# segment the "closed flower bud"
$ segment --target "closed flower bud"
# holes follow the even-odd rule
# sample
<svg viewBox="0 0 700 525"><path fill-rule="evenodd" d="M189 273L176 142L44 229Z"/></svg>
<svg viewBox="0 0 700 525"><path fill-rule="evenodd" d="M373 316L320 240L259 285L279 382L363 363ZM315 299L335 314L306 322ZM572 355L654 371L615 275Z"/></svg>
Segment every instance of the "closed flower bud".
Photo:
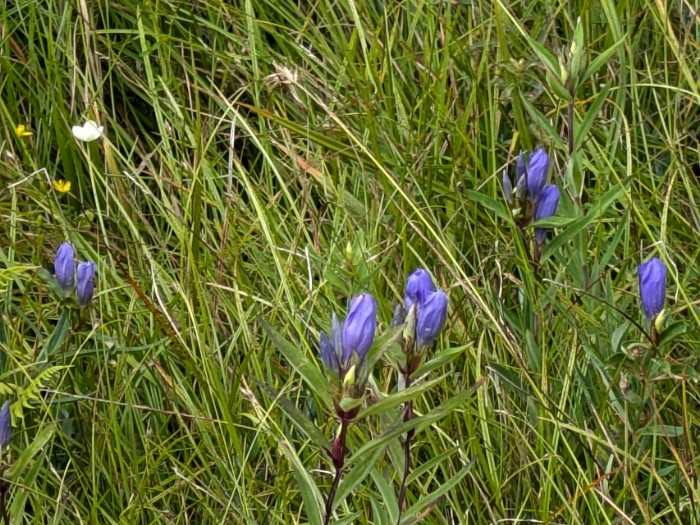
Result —
<svg viewBox="0 0 700 525"><path fill-rule="evenodd" d="M448 302L447 297L442 290L438 290L429 295L421 305L416 326L416 337L418 347L425 347L430 345L442 329L446 319Z"/></svg>
<svg viewBox="0 0 700 525"><path fill-rule="evenodd" d="M560 196L559 188L553 184L545 186L541 193L541 198L535 210L534 219L537 220L544 219L553 216L556 211ZM535 238L537 243L541 245L546 240L547 232L547 228L535 228Z"/></svg>
<svg viewBox="0 0 700 525"><path fill-rule="evenodd" d="M504 170L502 176L502 188L504 197L506 201L509 205L513 205L513 189L511 180L508 172Z"/></svg>
<svg viewBox="0 0 700 525"><path fill-rule="evenodd" d="M9 400L4 402L0 411L0 448L5 448L10 445L12 438L12 424Z"/></svg>
<svg viewBox="0 0 700 525"><path fill-rule="evenodd" d="M94 290L94 277L96 270L96 264L93 262L82 262L78 264L77 271L76 296L78 302L81 306L85 306L89 304L93 296Z"/></svg>
<svg viewBox="0 0 700 525"><path fill-rule="evenodd" d="M407 312L414 303L421 305L428 295L435 291L435 287L433 283L432 279L426 270L419 268L409 275L406 286L404 299Z"/></svg>
<svg viewBox="0 0 700 525"><path fill-rule="evenodd" d="M319 352L323 362L329 368L339 374L339 363L335 349L324 332L320 333Z"/></svg>
<svg viewBox="0 0 700 525"><path fill-rule="evenodd" d="M647 319L651 322L664 309L666 288L667 267L659 258L655 257L650 260L640 265L638 271L641 302Z"/></svg>
<svg viewBox="0 0 700 525"><path fill-rule="evenodd" d="M59 247L56 253L54 268L56 278L60 286L67 291L73 287L74 282L75 264L74 252L70 243L64 242Z"/></svg>
<svg viewBox="0 0 700 525"><path fill-rule="evenodd" d="M351 300L349 311L342 328L342 355L344 363L348 362L353 352L356 353L362 361L372 345L376 328L376 304L373 297L370 294L364 293Z"/></svg>
<svg viewBox="0 0 700 525"><path fill-rule="evenodd" d="M517 158L516 167L516 181L520 181L521 178L526 175L527 171L525 155L521 150Z"/></svg>
<svg viewBox="0 0 700 525"><path fill-rule="evenodd" d="M539 201L546 182L550 160L546 152L541 147L530 155L527 170L526 181L529 200L535 206Z"/></svg>

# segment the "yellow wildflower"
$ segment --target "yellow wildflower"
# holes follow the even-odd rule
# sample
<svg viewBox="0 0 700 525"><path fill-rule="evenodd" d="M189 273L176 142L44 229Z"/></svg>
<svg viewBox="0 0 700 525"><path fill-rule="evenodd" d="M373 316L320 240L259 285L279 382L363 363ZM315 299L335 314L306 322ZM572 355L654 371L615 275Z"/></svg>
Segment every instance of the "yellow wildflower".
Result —
<svg viewBox="0 0 700 525"><path fill-rule="evenodd" d="M19 124L15 129L15 134L17 138L22 138L27 137L33 135L33 132L29 131L27 127L23 124Z"/></svg>
<svg viewBox="0 0 700 525"><path fill-rule="evenodd" d="M54 189L60 193L66 193L70 191L71 187L71 183L72 182L61 179L59 180L55 180L53 181L53 185Z"/></svg>

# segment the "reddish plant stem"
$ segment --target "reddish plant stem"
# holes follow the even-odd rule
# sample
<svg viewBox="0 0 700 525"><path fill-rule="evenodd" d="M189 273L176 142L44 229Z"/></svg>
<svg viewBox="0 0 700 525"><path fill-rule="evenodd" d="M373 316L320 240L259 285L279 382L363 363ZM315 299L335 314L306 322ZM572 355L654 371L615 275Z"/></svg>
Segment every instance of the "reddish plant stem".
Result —
<svg viewBox="0 0 700 525"><path fill-rule="evenodd" d="M351 420L341 416L341 426L338 436L334 439L331 454L334 466L336 470L334 480L328 495L325 507L325 514L323 524L328 525L331 517L334 499L343 473L345 460L347 431Z"/></svg>

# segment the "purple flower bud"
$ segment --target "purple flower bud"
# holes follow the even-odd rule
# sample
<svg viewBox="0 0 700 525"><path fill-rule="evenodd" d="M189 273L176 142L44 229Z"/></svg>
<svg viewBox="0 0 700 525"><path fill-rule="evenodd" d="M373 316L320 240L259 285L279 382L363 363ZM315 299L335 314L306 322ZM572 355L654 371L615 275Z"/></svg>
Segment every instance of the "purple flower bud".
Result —
<svg viewBox="0 0 700 525"><path fill-rule="evenodd" d="M337 373L340 373L340 358L339 351L342 351L342 328L335 313L332 313L332 322L330 338L322 331L320 338L319 351L322 359L325 365Z"/></svg>
<svg viewBox="0 0 700 525"><path fill-rule="evenodd" d="M12 438L12 423L9 400L4 402L0 411L0 448L5 448L10 445Z"/></svg>
<svg viewBox="0 0 700 525"><path fill-rule="evenodd" d="M404 299L407 312L415 302L421 305L427 296L435 291L435 287L433 283L432 279L426 270L419 268L409 275L406 286Z"/></svg>
<svg viewBox="0 0 700 525"><path fill-rule="evenodd" d="M94 277L96 270L96 264L93 262L79 262L77 269L76 298L78 302L81 306L85 306L89 304L93 296L94 290Z"/></svg>
<svg viewBox="0 0 700 525"><path fill-rule="evenodd" d="M337 355L334 347L324 332L321 332L320 336L319 351L324 364L329 368L339 374L339 364Z"/></svg>
<svg viewBox="0 0 700 525"><path fill-rule="evenodd" d="M74 252L71 243L63 242L57 250L54 265L55 276L60 286L65 290L69 290L73 287L74 281L75 265Z"/></svg>
<svg viewBox="0 0 700 525"><path fill-rule="evenodd" d="M518 181L526 174L527 170L526 165L525 155L521 150L517 158L516 167L516 181Z"/></svg>
<svg viewBox="0 0 700 525"><path fill-rule="evenodd" d="M507 171L504 169L502 176L502 186L504 197L506 201L509 205L513 205L513 190L512 183Z"/></svg>
<svg viewBox="0 0 700 525"><path fill-rule="evenodd" d="M344 363L348 362L353 352L357 354L362 361L372 345L376 328L376 304L372 296L368 293L364 293L351 300L348 314L342 328L342 355Z"/></svg>
<svg viewBox="0 0 700 525"><path fill-rule="evenodd" d="M446 319L448 302L447 296L442 290L438 290L429 295L421 305L417 321L416 330L417 347L426 347L430 345L442 329Z"/></svg>
<svg viewBox="0 0 700 525"><path fill-rule="evenodd" d="M529 199L535 206L539 201L547 179L550 160L546 152L541 147L529 156L526 181Z"/></svg>
<svg viewBox="0 0 700 525"><path fill-rule="evenodd" d="M659 258L655 257L650 260L640 265L638 269L640 294L642 305L647 318L651 322L663 310L665 301L667 268Z"/></svg>
<svg viewBox="0 0 700 525"><path fill-rule="evenodd" d="M541 198L535 210L534 219L537 220L544 219L552 216L556 211L560 196L559 188L553 184L545 186L541 193ZM541 245L546 239L548 228L535 228L535 238L537 243Z"/></svg>

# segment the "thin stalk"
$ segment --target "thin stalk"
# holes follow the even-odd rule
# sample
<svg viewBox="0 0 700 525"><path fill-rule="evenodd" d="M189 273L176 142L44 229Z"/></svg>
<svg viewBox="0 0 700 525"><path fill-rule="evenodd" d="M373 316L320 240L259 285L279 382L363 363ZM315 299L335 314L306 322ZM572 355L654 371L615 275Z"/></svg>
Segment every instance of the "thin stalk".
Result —
<svg viewBox="0 0 700 525"><path fill-rule="evenodd" d="M1 470L0 468L0 515L2 518L4 525L10 525L10 520L6 505L6 496L9 490L10 484L4 478L5 467L4 464Z"/></svg>
<svg viewBox="0 0 700 525"><path fill-rule="evenodd" d="M331 454L336 471L334 479L326 501L323 525L328 525L331 517L334 499L343 473L345 460L346 448L345 444L350 420L341 416L341 427L338 435L334 440Z"/></svg>
<svg viewBox="0 0 700 525"><path fill-rule="evenodd" d="M399 512L397 525L399 525L401 521L401 517L405 502L407 483L407 479L410 473L410 453L411 443L415 433L415 429L411 429L407 431L406 437L403 442L404 456L404 465L403 476L398 499L398 504ZM404 415L404 422L407 422L414 418L412 399L406 402L406 409ZM410 387L411 383L410 371L406 370L404 373L404 380L406 389Z"/></svg>

